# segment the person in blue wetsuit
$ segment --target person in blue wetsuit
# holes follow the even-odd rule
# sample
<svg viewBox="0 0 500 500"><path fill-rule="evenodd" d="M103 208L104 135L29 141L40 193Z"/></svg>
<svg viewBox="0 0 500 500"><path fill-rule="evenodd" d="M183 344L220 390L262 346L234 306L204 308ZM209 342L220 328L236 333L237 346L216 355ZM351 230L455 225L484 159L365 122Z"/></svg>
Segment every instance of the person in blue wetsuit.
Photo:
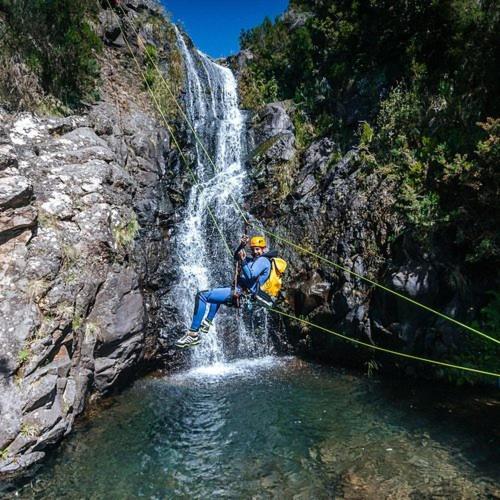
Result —
<svg viewBox="0 0 500 500"><path fill-rule="evenodd" d="M263 255L266 245L264 236L255 236L250 239L251 256L247 256L244 249L249 240L246 235L241 238L240 244L234 255L235 260L240 262L240 271L238 276L236 290L229 286L200 291L196 294L194 313L190 329L176 342L176 346L182 348L195 346L200 343L200 334L208 333L213 320L222 304L229 306L234 305L234 294L239 295L246 292L254 296L259 291L259 287L265 283L271 272L271 261ZM205 316L208 307L208 314Z"/></svg>

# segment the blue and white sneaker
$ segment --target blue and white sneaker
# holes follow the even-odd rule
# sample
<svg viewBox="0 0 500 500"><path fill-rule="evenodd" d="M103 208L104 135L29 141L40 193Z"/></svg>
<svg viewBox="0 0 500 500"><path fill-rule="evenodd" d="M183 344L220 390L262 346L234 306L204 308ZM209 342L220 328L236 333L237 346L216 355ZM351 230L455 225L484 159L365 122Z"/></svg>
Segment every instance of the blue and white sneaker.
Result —
<svg viewBox="0 0 500 500"><path fill-rule="evenodd" d="M181 348L186 348L193 347L199 344L201 340L199 335L197 331L192 330L188 330L186 334L181 337L175 344L176 347Z"/></svg>
<svg viewBox="0 0 500 500"><path fill-rule="evenodd" d="M202 322L199 332L203 334L208 334L209 331L211 326L212 326L212 321L210 321L206 319L205 318Z"/></svg>

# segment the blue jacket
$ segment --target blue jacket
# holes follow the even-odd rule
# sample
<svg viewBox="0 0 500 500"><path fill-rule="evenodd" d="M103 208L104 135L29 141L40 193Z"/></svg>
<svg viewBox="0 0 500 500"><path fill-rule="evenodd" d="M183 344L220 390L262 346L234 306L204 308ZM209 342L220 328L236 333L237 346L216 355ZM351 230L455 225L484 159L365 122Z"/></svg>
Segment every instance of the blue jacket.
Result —
<svg viewBox="0 0 500 500"><path fill-rule="evenodd" d="M254 294L258 291L258 289L269 277L271 270L271 263L269 259L263 256L255 258L247 257L241 263L241 272L238 281L238 285Z"/></svg>

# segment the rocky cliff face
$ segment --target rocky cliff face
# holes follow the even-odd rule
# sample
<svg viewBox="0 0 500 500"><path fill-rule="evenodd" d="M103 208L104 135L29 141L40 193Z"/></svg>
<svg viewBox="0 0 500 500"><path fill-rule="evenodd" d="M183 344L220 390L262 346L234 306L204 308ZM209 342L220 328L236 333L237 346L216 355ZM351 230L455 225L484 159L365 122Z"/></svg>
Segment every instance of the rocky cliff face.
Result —
<svg viewBox="0 0 500 500"><path fill-rule="evenodd" d="M448 280L450 270L443 255L422 253L416 243L402 238L395 242L389 236L398 232L400 221L391 208L397 186L389 179L369 172L364 167L362 152L354 148L342 157L333 141L328 138L318 139L300 153L295 146L294 127L289 115L289 102L266 105L254 114L249 131L251 150L248 166L252 180L247 201L248 209L265 224L268 229L360 275L365 276L450 315L473 319L474 297L461 296ZM341 333L405 352L416 352L436 359L450 357L470 339L464 332L441 319L367 284L354 276L310 256L274 242L291 265L288 272L287 293L291 312ZM396 367L398 360L374 355L371 351L350 346L321 331L312 332L297 323L287 322L289 337L300 352L327 360L356 365L372 361L372 366ZM413 372L414 368L406 367L406 371Z"/></svg>
<svg viewBox="0 0 500 500"><path fill-rule="evenodd" d="M75 417L82 412L89 397L103 394L160 359L174 361L158 339L172 309L162 301L171 276L169 238L175 219L175 209L182 201L178 160L170 145L170 138L155 116L151 104L121 47L116 30L116 15L104 10L101 17L103 36L110 46L101 61L103 82L101 100L84 114L65 118L41 117L28 113L13 115L0 110L0 474L17 472L43 457L47 447L57 442L71 430ZM158 17L158 8L146 1L128 7Z"/></svg>

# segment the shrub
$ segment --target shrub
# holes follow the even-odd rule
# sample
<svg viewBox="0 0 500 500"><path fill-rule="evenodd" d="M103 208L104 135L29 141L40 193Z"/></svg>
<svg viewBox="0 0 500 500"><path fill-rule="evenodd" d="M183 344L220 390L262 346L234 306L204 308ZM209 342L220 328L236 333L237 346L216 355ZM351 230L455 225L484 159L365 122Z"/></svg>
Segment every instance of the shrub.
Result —
<svg viewBox="0 0 500 500"><path fill-rule="evenodd" d="M137 220L135 213L133 213L127 220L123 220L113 227L113 230L112 230L116 245L120 248L126 248L130 246L140 230L140 226Z"/></svg>
<svg viewBox="0 0 500 500"><path fill-rule="evenodd" d="M31 354L29 350L30 349L24 348L18 354L18 362L22 364L29 360Z"/></svg>
<svg viewBox="0 0 500 500"><path fill-rule="evenodd" d="M58 99L65 105L78 108L82 101L96 98L99 67L96 57L102 46L101 41L90 25L90 18L96 14L97 3L84 0L0 0L0 11L4 12L6 54L20 59L31 79L35 79L44 93L51 95ZM2 87L6 87L6 78L15 69L12 65L3 69ZM14 103L11 95L10 104L25 105L32 103Z"/></svg>
<svg viewBox="0 0 500 500"><path fill-rule="evenodd" d="M471 335L463 347L454 355L453 360L459 364L476 367L486 371L498 372L498 360L500 357L500 346L476 335ZM488 293L489 299L488 303L481 311L480 321L473 324L473 326L487 333L492 337L500 340L500 292L492 291ZM460 384L468 382L473 384L477 379L476 375L459 372L461 373L450 374L450 378L454 381Z"/></svg>
<svg viewBox="0 0 500 500"><path fill-rule="evenodd" d="M177 46L175 31L173 25L162 23L153 25L158 39L163 39L167 41L161 52L155 45L140 43L143 48L144 80L143 83L145 90L152 93L155 108L157 104L160 108L163 115L171 122L179 117L180 112L176 102L179 101L184 84L184 67L181 53ZM160 63L160 59L167 62L166 68Z"/></svg>

